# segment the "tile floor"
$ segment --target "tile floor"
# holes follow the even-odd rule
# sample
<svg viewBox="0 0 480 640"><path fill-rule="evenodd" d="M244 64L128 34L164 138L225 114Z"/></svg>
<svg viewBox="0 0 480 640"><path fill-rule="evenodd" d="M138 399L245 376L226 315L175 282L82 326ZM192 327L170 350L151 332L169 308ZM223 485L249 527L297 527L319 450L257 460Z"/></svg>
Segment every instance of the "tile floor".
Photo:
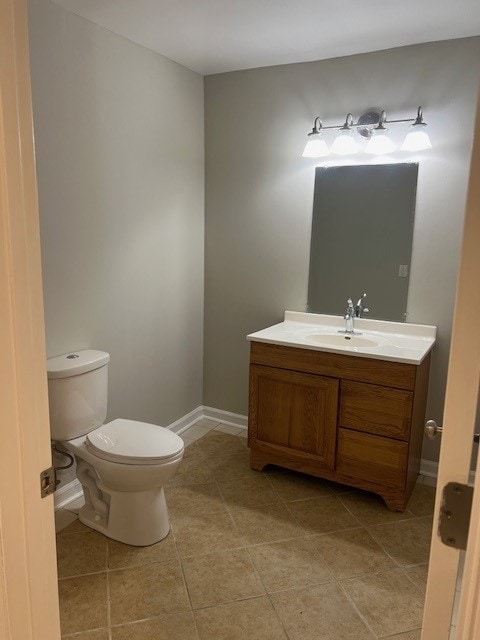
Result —
<svg viewBox="0 0 480 640"><path fill-rule="evenodd" d="M391 513L376 496L273 467L262 473L251 470L243 430L203 419L183 434L187 447L182 465L166 490L173 529L166 539L148 548L134 548L112 541L82 525L73 512L57 511L58 532L57 537L60 604L63 639L88 640L368 640L387 638L394 640L419 640L425 587L435 488L418 483L405 514Z"/></svg>

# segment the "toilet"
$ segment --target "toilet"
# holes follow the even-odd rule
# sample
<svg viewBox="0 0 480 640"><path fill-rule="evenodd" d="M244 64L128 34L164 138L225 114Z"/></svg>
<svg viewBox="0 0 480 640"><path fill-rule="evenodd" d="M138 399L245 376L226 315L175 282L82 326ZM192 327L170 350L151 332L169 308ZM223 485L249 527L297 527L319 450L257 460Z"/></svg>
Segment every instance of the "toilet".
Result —
<svg viewBox="0 0 480 640"><path fill-rule="evenodd" d="M117 541L134 546L147 546L162 540L169 532L169 520L164 491L164 487L180 465L185 445L180 437L167 429L156 425L120 418L104 424L107 411L109 353L95 350L83 350L47 360L51 439L76 458L77 476L83 488L85 504L80 510L79 518L82 523Z"/></svg>

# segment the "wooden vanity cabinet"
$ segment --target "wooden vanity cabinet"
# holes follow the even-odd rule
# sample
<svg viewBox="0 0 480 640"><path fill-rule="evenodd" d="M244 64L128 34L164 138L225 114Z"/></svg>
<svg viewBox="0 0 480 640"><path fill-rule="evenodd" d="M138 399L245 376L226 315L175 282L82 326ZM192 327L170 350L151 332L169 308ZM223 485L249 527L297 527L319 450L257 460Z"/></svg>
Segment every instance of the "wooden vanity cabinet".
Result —
<svg viewBox="0 0 480 640"><path fill-rule="evenodd" d="M252 364L250 371L251 404L252 410L250 419L256 426L256 441L267 443L279 453L306 455L320 468L334 470L336 442L335 431L332 426L337 424L337 414L339 381L333 378Z"/></svg>
<svg viewBox="0 0 480 640"><path fill-rule="evenodd" d="M251 342L248 440L252 468L261 469L268 464L274 464L374 492L382 496L390 509L403 511L419 474L430 361L429 354L420 365L400 363L257 342Z"/></svg>

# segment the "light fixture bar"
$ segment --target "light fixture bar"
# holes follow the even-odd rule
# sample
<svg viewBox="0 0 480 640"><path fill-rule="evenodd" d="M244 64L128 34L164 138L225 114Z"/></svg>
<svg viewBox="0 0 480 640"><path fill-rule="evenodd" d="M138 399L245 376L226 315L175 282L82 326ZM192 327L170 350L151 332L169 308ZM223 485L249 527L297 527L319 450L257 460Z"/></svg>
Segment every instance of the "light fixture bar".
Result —
<svg viewBox="0 0 480 640"><path fill-rule="evenodd" d="M418 114L416 118L396 119L391 120L385 119L383 124L411 123L418 123ZM374 127L374 124L370 125L366 125L365 123L357 122L356 123L352 121L349 125L350 128L359 128ZM322 125L322 130L341 129L345 127L345 123L343 124L326 126ZM420 114L422 114L422 107L418 107ZM315 120L316 121L321 119L317 117ZM422 115L419 116L423 119Z"/></svg>
<svg viewBox="0 0 480 640"><path fill-rule="evenodd" d="M360 148L355 138L354 131L368 141L364 152L373 154L390 153L396 149L389 137L386 125L410 123L410 131L407 135L401 147L402 151L414 152L426 150L432 147L427 131L427 125L423 119L423 109L419 105L416 117L388 120L385 110L378 111L372 110L361 115L356 123L351 113L347 113L346 118L343 124L324 126L320 118L316 116L312 131L308 134L303 156L311 158L325 157L330 153L344 155L348 155L359 152ZM337 137L329 150L322 134L326 130L338 130Z"/></svg>

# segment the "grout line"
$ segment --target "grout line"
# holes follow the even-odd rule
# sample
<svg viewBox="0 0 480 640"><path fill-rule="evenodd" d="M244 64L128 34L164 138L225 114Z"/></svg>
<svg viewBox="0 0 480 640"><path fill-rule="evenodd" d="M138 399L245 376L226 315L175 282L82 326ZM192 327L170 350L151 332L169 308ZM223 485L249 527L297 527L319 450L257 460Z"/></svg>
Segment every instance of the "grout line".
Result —
<svg viewBox="0 0 480 640"><path fill-rule="evenodd" d="M315 550L325 563L328 569L332 576L334 582L341 590L345 595L347 599L368 630L374 638L377 638L376 634L375 634L365 618L361 613L351 597L341 583L337 578L318 550L315 547ZM361 523L359 519L348 508L342 501L340 496L345 494L336 495L330 488L330 490L332 493L339 501L342 505L359 524L359 526L354 529L361 528L365 530L371 535L367 528L368 525ZM268 477L268 474L265 474L272 488L277 494L279 498L284 505L297 523L301 528L305 531L304 527L299 523L293 514L288 507L288 504L282 497L276 489L273 483ZM363 573L350 579L353 579L368 575L369 577L383 573L388 573L388 571L379 572ZM384 552L390 558L394 561L397 566L398 564L375 539L371 536L374 541ZM324 532L319 534L311 534L310 532L306 532L307 537L317 535L328 535L328 532ZM348 529L344 529L340 530L331 532L332 533L336 533ZM415 518L408 518L402 521L416 519ZM300 500L295 501L290 502L299 502ZM387 523L390 524L396 524L394 523ZM318 496L321 497L326 497L324 496ZM350 530L355 528L351 528ZM398 568L402 569L401 567ZM419 589L418 587L415 588Z"/></svg>
<svg viewBox="0 0 480 640"><path fill-rule="evenodd" d="M174 544L177 560L179 564L183 582L184 586L187 596L190 607L190 612L191 612L197 637L197 638L201 638L198 630L196 618L194 612L192 600L186 577L183 563L183 559L179 551L174 531L170 523L170 532L173 538Z"/></svg>
<svg viewBox="0 0 480 640"><path fill-rule="evenodd" d="M395 564L398 568L403 569L415 566L417 566L429 563L429 558L427 558L426 562L414 562L410 564L402 564L388 551L386 547L375 538L369 530L369 528L375 527L386 526L391 526L396 524L396 522L392 522L390 523L386 523L374 525L364 525L367 531L382 550ZM407 519L410 521L419 520L423 518L429 518L432 516L420 516L416 517ZM400 522L406 522L404 520Z"/></svg>
<svg viewBox="0 0 480 640"><path fill-rule="evenodd" d="M421 631L422 627L414 627L416 628L407 629L409 630L399 632L392 635L384 636L374 636L380 640L394 640L398 639L399 636L417 631Z"/></svg>
<svg viewBox="0 0 480 640"><path fill-rule="evenodd" d="M96 628L82 631L78 631L71 634L63 635L61 635L61 640L70 640L70 638L73 640L78 637L90 633L100 631L109 631L108 627L98 627Z"/></svg>
<svg viewBox="0 0 480 640"><path fill-rule="evenodd" d="M106 541L106 563L107 573L106 577L107 585L107 618L109 633L108 631L109 639L110 640L112 639L111 624L111 602L110 593L109 562L109 558L110 552L108 538Z"/></svg>
<svg viewBox="0 0 480 640"><path fill-rule="evenodd" d="M193 610L185 610L181 611L173 611L169 613L163 613L156 615L151 616L144 618L118 623L112 624L112 629L120 627L132 626L138 623L142 623L156 620L160 621L177 616L189 614L193 614ZM85 633L84 631L80 633Z"/></svg>
<svg viewBox="0 0 480 640"><path fill-rule="evenodd" d="M340 581L336 580L336 582L339 587L349 603L355 612L366 627L368 631L372 634L373 638L378 638L378 637L368 623L366 619L362 614L350 595L343 586Z"/></svg>
<svg viewBox="0 0 480 640"><path fill-rule="evenodd" d="M206 606L199 607L193 610L193 614L198 611L203 611L215 608L227 606L241 602L252 600L257 600L260 598L264 598L269 595L265 593L266 594L262 594L251 596L242 597L235 600L228 601ZM224 640L223 638L220 640Z"/></svg>
<svg viewBox="0 0 480 640"><path fill-rule="evenodd" d="M286 501L282 497L267 474L264 474L264 477L266 477L268 483L272 489L274 493L278 496L281 504L286 508L287 512L293 520L300 528L303 532L306 537L307 533L304 528L290 510L287 505Z"/></svg>
<svg viewBox="0 0 480 640"><path fill-rule="evenodd" d="M333 583L337 585L341 590L343 592L345 591L330 568L328 564L324 559L318 550L314 547L316 552L318 555L323 561L327 567L328 570L332 577ZM287 504L276 490L272 482L270 482L273 488L276 492L280 499L286 507L288 511L303 530L305 530L288 508ZM366 623L362 616L361 617L360 613L355 606L354 609L357 613L359 616L361 620L365 625L367 629L371 632L374 638L376 637L371 628ZM339 496L335 496L339 501L342 504L338 497ZM358 520L354 515L355 520L357 520L358 522ZM349 597L348 600L350 601ZM333 490L332 493L333 495ZM354 527L357 528L359 527Z"/></svg>
<svg viewBox="0 0 480 640"><path fill-rule="evenodd" d="M280 624L284 631L286 638L290 640L293 640L288 632L288 631L282 619L279 615L276 609L272 598L272 594L271 594L267 592L267 596L274 613L278 620L279 620Z"/></svg>
<svg viewBox="0 0 480 640"><path fill-rule="evenodd" d="M393 567L393 568L376 571L365 573L358 574L354 576L338 579L336 580L340 583L344 583L353 581L367 577L371 578L372 577L390 573L393 572L403 572L401 567ZM416 588L422 590L416 585L414 585Z"/></svg>
<svg viewBox="0 0 480 640"><path fill-rule="evenodd" d="M423 597L425 598L425 594L423 588L418 585L410 576L407 570L407 569L412 568L414 568L420 566L427 566L427 571L428 569L428 563L425 563L421 565L414 565L407 567L402 567L400 568L403 574L412 584L413 586L421 592Z"/></svg>
<svg viewBox="0 0 480 640"><path fill-rule="evenodd" d="M341 503L350 514L362 524L362 526L372 526L388 524L395 524L399 522L403 522L416 519L418 517L412 514L413 517L407 517L392 521L388 522L366 523L361 522L359 518L354 514L344 502L340 496L347 494L340 494L338 497ZM412 512L407 512L410 513Z"/></svg>
<svg viewBox="0 0 480 640"><path fill-rule="evenodd" d="M284 631L287 640L290 640L290 637L287 631L283 622L277 612L274 606L272 599L270 595L267 591L266 587L256 567L252 557L248 549L248 544L244 548L249 558L255 574L258 578L259 582L263 587L265 591L265 595L268 599L272 608L273 614L275 615ZM241 534L239 529L232 515L230 507L227 503L220 489L219 485L217 481L215 481L216 485L221 497L228 514L229 514L232 524L240 539L245 543L245 538ZM234 437L239 437L238 435Z"/></svg>
<svg viewBox="0 0 480 640"><path fill-rule="evenodd" d="M100 575L104 573L107 574L109 570L105 569L104 570L87 573L75 574L70 576L66 576L61 578L57 578L58 582L61 582L67 580L76 579L81 577L85 577L97 575Z"/></svg>
<svg viewBox="0 0 480 640"><path fill-rule="evenodd" d="M401 571L404 576L405 574L401 567L396 567L398 568L388 570L369 573L363 573L353 577L340 580L336 580L338 584L346 596L352 606L358 614L364 623L371 632L375 638L386 640L390 637L394 639L397 635L417 630L419 627L412 629L407 629L397 632L391 636L378 636L373 630L367 620L358 607L350 594L345 587L343 583L345 583L359 579L366 578L371 578L380 575L389 573L392 571ZM412 585L422 597L424 601L424 595L422 589L409 580L412 584Z"/></svg>
<svg viewBox="0 0 480 640"><path fill-rule="evenodd" d="M268 474L264 474L273 490L277 495L281 502L295 522L302 530L306 536L311 535L319 535L318 531L313 534L311 531L307 531L306 529L295 516L289 507L289 504L292 503L304 502L308 500L316 500L318 499L335 497L340 501L336 495L331 492L332 495L321 495L316 497L299 499L299 500L286 501L281 495L275 487L273 483L268 476ZM322 532L326 534L329 533L334 533L337 531L359 528L358 525L354 527L348 527L344 529ZM357 518L353 516L356 521L359 522Z"/></svg>

